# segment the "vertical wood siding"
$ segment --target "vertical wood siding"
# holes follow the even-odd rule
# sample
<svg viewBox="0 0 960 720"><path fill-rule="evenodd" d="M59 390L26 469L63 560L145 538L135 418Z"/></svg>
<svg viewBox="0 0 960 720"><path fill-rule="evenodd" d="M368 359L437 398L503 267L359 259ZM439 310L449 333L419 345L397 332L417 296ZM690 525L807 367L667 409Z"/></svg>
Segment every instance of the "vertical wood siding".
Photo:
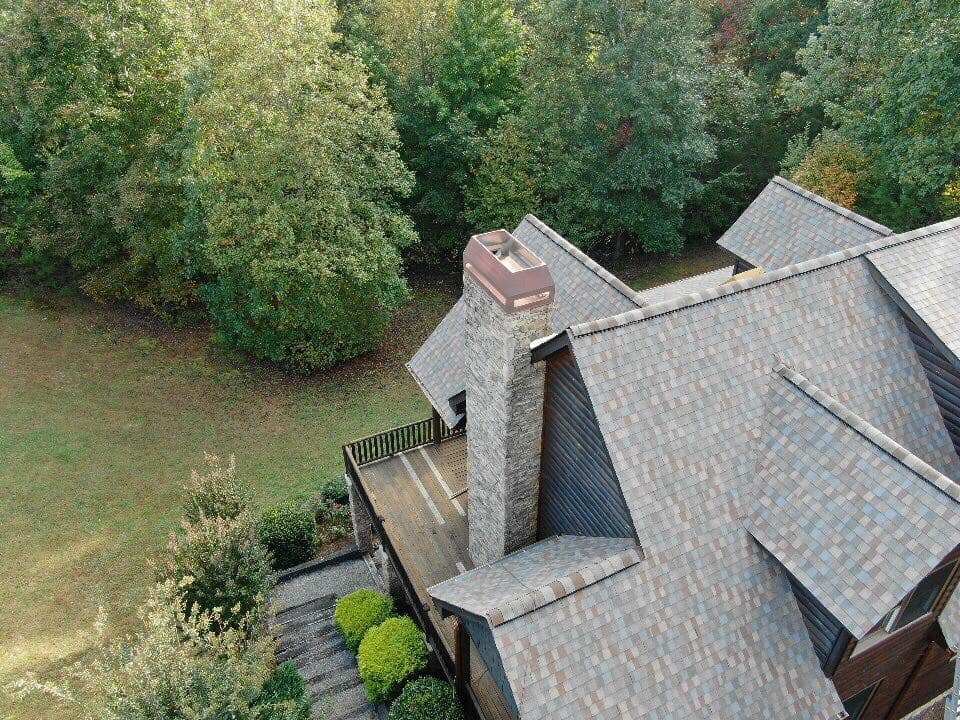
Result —
<svg viewBox="0 0 960 720"><path fill-rule="evenodd" d="M960 371L950 363L930 341L919 327L907 315L902 315L910 335L949 434L956 450L960 454Z"/></svg>
<svg viewBox="0 0 960 720"><path fill-rule="evenodd" d="M548 359L546 370L538 527L538 539L566 534L600 537L636 537L636 533L583 380L571 351L567 349Z"/></svg>
<svg viewBox="0 0 960 720"><path fill-rule="evenodd" d="M466 615L461 615L460 618L474 645L480 654L495 683L499 688L514 718L519 718L518 708L503 667L499 652L496 646L490 627L484 622Z"/></svg>
<svg viewBox="0 0 960 720"><path fill-rule="evenodd" d="M788 574L789 579L805 624L822 668L827 676L832 675L850 640L850 636L841 623L801 584Z"/></svg>

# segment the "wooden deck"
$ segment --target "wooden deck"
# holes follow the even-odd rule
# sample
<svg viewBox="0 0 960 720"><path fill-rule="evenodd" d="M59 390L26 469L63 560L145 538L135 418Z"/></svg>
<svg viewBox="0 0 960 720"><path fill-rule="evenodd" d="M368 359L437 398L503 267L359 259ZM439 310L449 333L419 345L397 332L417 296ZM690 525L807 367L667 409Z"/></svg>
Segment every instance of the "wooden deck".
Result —
<svg viewBox="0 0 960 720"><path fill-rule="evenodd" d="M409 576L421 603L429 606L431 615L437 627L443 629L448 651L453 652L454 638L452 621L444 621L433 607L427 588L474 567L468 555L468 535L466 513L466 439L461 437L438 444L426 445L362 467L363 481L375 510L383 519L383 524Z"/></svg>
<svg viewBox="0 0 960 720"><path fill-rule="evenodd" d="M427 444L360 467L362 481L375 513L382 518L383 527L407 574L428 619L439 632L448 656L455 655L455 619L442 617L430 598L427 588L473 568L468 551L466 472L466 438L461 436L438 443ZM476 651L471 651L470 685L486 719L495 720L510 718L501 694Z"/></svg>

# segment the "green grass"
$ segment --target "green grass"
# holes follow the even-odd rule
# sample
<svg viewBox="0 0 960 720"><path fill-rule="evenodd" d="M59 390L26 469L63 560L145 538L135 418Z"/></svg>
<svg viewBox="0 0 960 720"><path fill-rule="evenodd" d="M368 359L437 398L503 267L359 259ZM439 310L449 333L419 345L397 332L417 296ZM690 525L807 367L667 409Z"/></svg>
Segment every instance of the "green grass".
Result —
<svg viewBox="0 0 960 720"><path fill-rule="evenodd" d="M625 283L638 290L671 282L685 277L718 269L733 264L733 258L713 243L701 244L688 246L678 255L674 257L667 256L645 255L629 259L623 268L613 270Z"/></svg>
<svg viewBox="0 0 960 720"><path fill-rule="evenodd" d="M128 631L151 578L149 560L162 546L180 516L181 488L191 469L202 466L204 452L233 455L258 504L311 492L320 480L342 472L341 443L428 415L429 407L403 366L454 300L447 291L422 288L397 318L380 350L313 378L298 378L252 364L221 349L205 329L169 330L82 300L58 299L39 301L14 294L0 295L0 584L0 686L31 671L47 677L90 650L95 640L94 626L100 606L108 612L110 635ZM726 265L726 258L712 249L694 248L675 258L638 258L619 271L624 280L638 289ZM15 705L0 693L0 719L50 720L71 714L45 700Z"/></svg>
<svg viewBox="0 0 960 720"><path fill-rule="evenodd" d="M0 295L0 582L0 685L33 670L45 675L91 648L98 608L104 606L112 621L112 634L130 629L134 610L152 579L148 563L179 519L182 486L192 468L201 466L204 451L236 456L238 468L258 503L311 492L319 480L342 472L342 442L429 415L429 407L402 365L453 300L439 292L420 292L409 309L400 315L382 349L321 377L297 379L225 356L199 331L173 332L147 326L83 302L46 305ZM0 717L34 718L62 716L46 702L32 701L15 708L9 698L0 698Z"/></svg>

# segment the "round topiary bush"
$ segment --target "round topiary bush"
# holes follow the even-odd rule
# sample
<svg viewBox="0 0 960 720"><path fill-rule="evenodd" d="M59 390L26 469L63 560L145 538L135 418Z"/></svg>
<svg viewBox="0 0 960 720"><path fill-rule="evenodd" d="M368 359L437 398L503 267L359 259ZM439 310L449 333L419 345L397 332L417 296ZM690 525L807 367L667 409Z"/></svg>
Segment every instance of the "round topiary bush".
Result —
<svg viewBox="0 0 960 720"><path fill-rule="evenodd" d="M425 669L427 664L427 651L423 634L409 617L392 617L367 632L359 646L358 659L359 673L364 684L368 700L375 703L388 701L396 697L406 680Z"/></svg>
<svg viewBox="0 0 960 720"><path fill-rule="evenodd" d="M368 630L381 624L391 616L394 610L394 604L392 598L369 589L361 589L342 598L337 602L334 614L334 622L335 626L344 638L348 648L355 653Z"/></svg>
<svg viewBox="0 0 960 720"><path fill-rule="evenodd" d="M320 494L326 501L341 504L347 504L349 500L349 494L346 482L343 477L338 476L326 480L320 487Z"/></svg>
<svg viewBox="0 0 960 720"><path fill-rule="evenodd" d="M453 689L448 683L431 677L422 677L407 683L398 697L390 707L389 720L462 720L463 714Z"/></svg>
<svg viewBox="0 0 960 720"><path fill-rule="evenodd" d="M267 508L261 513L258 523L258 534L260 541L273 555L274 565L277 569L284 569L305 562L313 557L317 543L317 528L315 518L309 510L293 502L283 502Z"/></svg>

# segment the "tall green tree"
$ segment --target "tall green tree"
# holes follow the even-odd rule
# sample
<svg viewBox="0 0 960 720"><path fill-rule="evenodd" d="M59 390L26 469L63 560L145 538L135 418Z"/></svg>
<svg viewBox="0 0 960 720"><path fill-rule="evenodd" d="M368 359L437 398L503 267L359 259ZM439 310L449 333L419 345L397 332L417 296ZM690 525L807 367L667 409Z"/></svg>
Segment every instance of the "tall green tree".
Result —
<svg viewBox="0 0 960 720"><path fill-rule="evenodd" d="M416 240L410 221L398 207L413 182L397 153L398 137L382 90L369 84L367 71L359 60L334 48L340 42L332 30L335 12L326 0L208 0L188 8L184 21L192 50L188 112L195 129L197 150L191 188L200 206L206 232L199 253L209 274L200 290L218 330L230 344L264 359L302 369L325 367L377 346L393 309L407 297L398 250Z"/></svg>
<svg viewBox="0 0 960 720"><path fill-rule="evenodd" d="M0 42L0 130L20 163L35 177L35 212L18 254L75 275L85 290L96 297L128 300L163 314L192 302L194 290L183 274L171 229L178 227L183 209L178 177L182 145L180 102L182 95L176 31L166 0L26 0L14 13Z"/></svg>
<svg viewBox="0 0 960 720"><path fill-rule="evenodd" d="M842 187L860 211L898 229L914 227L940 219L951 211L951 191L960 181L960 8L954 0L829 0L828 22L800 53L802 76L789 84L789 98L799 106L822 108L828 128L809 144L808 156L795 156L787 170L802 171L814 183L822 173L824 187L843 175ZM830 153L829 147L847 146L843 153ZM838 162L826 162L832 154Z"/></svg>
<svg viewBox="0 0 960 720"><path fill-rule="evenodd" d="M783 72L795 72L798 68L796 53L806 44L808 39L826 19L826 0L755 0L747 14L744 67L763 85L774 86Z"/></svg>
<svg viewBox="0 0 960 720"><path fill-rule="evenodd" d="M474 183L471 167L483 139L499 120L518 106L522 65L522 30L506 0L459 0L449 33L438 56L432 76L426 83L414 85L405 83L395 88L393 94L406 161L416 175L416 188L409 207L424 240L422 251L429 256L451 256L459 250L470 228L464 212L464 197Z"/></svg>
<svg viewBox="0 0 960 720"><path fill-rule="evenodd" d="M701 189L695 172L713 156L714 147L704 125L705 54L703 18L693 0L553 0L542 5L532 18L530 59L524 85L525 104L517 121L506 122L481 154L478 176L492 176L493 168L507 160L507 146L525 152L505 181L477 191L470 213L475 217L492 216L503 193L508 199L532 195L540 199L539 213L579 243L619 254L629 245L651 251L677 251L682 245L681 226L685 204Z"/></svg>

